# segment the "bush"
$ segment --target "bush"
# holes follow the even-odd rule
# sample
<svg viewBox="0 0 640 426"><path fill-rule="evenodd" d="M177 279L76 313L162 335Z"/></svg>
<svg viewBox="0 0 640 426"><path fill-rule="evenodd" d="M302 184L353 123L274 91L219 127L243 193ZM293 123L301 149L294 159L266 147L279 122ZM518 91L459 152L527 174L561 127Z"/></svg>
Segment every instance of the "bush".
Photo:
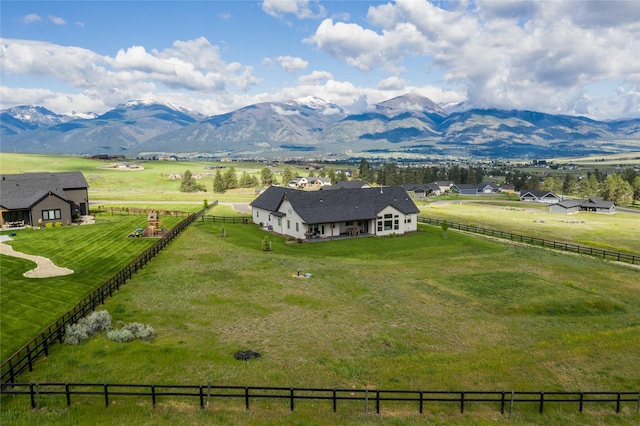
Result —
<svg viewBox="0 0 640 426"><path fill-rule="evenodd" d="M111 329L112 320L110 314L105 310L92 312L86 319L88 324L89 329L95 333L101 331L106 331Z"/></svg>
<svg viewBox="0 0 640 426"><path fill-rule="evenodd" d="M107 338L110 340L115 341L119 343L127 343L135 340L135 335L129 330L125 328L120 328L122 329L117 329L111 330L107 332Z"/></svg>
<svg viewBox="0 0 640 426"><path fill-rule="evenodd" d="M89 334L86 325L80 323L73 324L66 327L65 332L65 343L67 344L76 345L85 340L89 339Z"/></svg>
<svg viewBox="0 0 640 426"><path fill-rule="evenodd" d="M132 323L127 325L123 328L132 332L135 337L141 340L146 341L151 341L155 336L155 331L151 326L139 323Z"/></svg>

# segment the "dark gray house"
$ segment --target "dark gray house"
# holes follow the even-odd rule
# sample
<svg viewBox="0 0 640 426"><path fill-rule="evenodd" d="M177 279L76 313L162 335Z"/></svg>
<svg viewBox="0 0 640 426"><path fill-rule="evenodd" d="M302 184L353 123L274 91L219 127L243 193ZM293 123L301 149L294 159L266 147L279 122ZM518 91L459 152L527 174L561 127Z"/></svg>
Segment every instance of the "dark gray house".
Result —
<svg viewBox="0 0 640 426"><path fill-rule="evenodd" d="M40 173L6 174L0 175L0 224L3 229L14 227L43 225L60 222L64 225L72 223L74 215L88 215L88 183L81 172L62 172L60 173Z"/></svg>
<svg viewBox="0 0 640 426"><path fill-rule="evenodd" d="M520 200L528 202L537 202L550 204L557 203L562 200L559 196L554 193L550 191L544 191L523 189L520 192Z"/></svg>
<svg viewBox="0 0 640 426"><path fill-rule="evenodd" d="M599 197L592 197L586 200L582 199L568 199L552 205L549 207L549 211L552 212L566 214L570 214L580 212L587 212L606 213L610 214L615 213L615 203L612 201L606 201Z"/></svg>
<svg viewBox="0 0 640 426"><path fill-rule="evenodd" d="M304 191L281 187L272 186L267 189L251 203L253 222L276 233L301 239L320 238L332 238L340 236L371 235L380 236L417 231L417 217L419 210L404 189L400 186L376 188L367 188L309 191Z"/></svg>

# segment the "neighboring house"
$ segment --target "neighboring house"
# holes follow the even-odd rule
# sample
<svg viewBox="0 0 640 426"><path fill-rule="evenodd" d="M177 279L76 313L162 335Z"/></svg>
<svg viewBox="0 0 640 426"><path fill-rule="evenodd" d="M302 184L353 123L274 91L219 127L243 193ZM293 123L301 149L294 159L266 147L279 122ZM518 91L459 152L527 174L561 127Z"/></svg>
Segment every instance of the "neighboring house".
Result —
<svg viewBox="0 0 640 426"><path fill-rule="evenodd" d="M324 186L320 189L327 190L350 189L369 188L371 186L362 181L358 180L353 180L349 181L339 181L335 183L330 185Z"/></svg>
<svg viewBox="0 0 640 426"><path fill-rule="evenodd" d="M440 188L441 195L442 194L449 193L456 183L452 181L436 181L432 183L436 185Z"/></svg>
<svg viewBox="0 0 640 426"><path fill-rule="evenodd" d="M499 192L499 186L489 182L484 182L480 184L453 184L455 185L451 188L456 191L462 195L473 195L490 194L494 194Z"/></svg>
<svg viewBox="0 0 640 426"><path fill-rule="evenodd" d="M306 187L309 183L307 179L308 178L298 176L288 183L288 186L292 188L302 188Z"/></svg>
<svg viewBox="0 0 640 426"><path fill-rule="evenodd" d="M62 173L40 173L6 174L0 175L0 224L2 228L20 226L36 226L40 224L55 223L70 224L73 220L74 214L81 215L87 215L89 207L88 194L88 184L81 172L64 172Z"/></svg>
<svg viewBox="0 0 640 426"><path fill-rule="evenodd" d="M512 184L503 184L499 186L499 192L503 192L506 193L511 194L515 193L515 186Z"/></svg>
<svg viewBox="0 0 640 426"><path fill-rule="evenodd" d="M272 186L267 189L251 203L253 222L276 233L302 239L319 238L332 238L340 236L359 235L365 234L379 236L395 234L403 234L417 230L417 216L419 210L401 186L374 188L345 189L332 191L304 191Z"/></svg>
<svg viewBox="0 0 640 426"><path fill-rule="evenodd" d="M331 180L330 178L322 177L310 177L312 178L308 178L309 182L310 185L319 186L321 187L331 185Z"/></svg>
<svg viewBox="0 0 640 426"><path fill-rule="evenodd" d="M586 200L582 199L572 199L560 201L559 203L552 204L549 208L550 212L566 214L571 214L581 212L588 212L605 213L610 214L615 213L615 202L603 200L599 197L593 197Z"/></svg>
<svg viewBox="0 0 640 426"><path fill-rule="evenodd" d="M443 194L439 186L433 182L432 183L422 184L406 184L402 186L413 198L420 199L424 199L428 196L433 195L439 195Z"/></svg>
<svg viewBox="0 0 640 426"><path fill-rule="evenodd" d="M525 190L520 190L520 200L528 202L537 202L550 204L557 203L562 199L551 191Z"/></svg>

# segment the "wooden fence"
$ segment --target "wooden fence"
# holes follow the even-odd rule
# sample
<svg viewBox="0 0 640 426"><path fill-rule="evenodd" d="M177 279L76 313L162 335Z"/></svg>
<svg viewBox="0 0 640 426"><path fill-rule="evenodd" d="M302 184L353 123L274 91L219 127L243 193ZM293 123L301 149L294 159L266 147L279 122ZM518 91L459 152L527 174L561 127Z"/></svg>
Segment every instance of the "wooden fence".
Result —
<svg viewBox="0 0 640 426"><path fill-rule="evenodd" d="M465 231L528 244L570 252L598 257L608 260L623 262L634 264L640 264L640 255L631 254L612 251L574 244L549 240L507 232L479 227L476 226L450 222L446 221L449 228ZM418 222L440 226L446 220L418 217Z"/></svg>
<svg viewBox="0 0 640 426"><path fill-rule="evenodd" d="M27 369L32 372L34 361L43 355L48 357L49 347L58 342L62 344L67 326L73 324L93 311L124 284L129 279L159 253L185 229L199 217L204 214L205 209L190 215L160 239L130 262L114 275L103 283L38 335L31 340L0 365L0 384L14 383L18 375Z"/></svg>
<svg viewBox="0 0 640 426"><path fill-rule="evenodd" d="M510 391L449 391L413 390L346 389L228 386L210 385L173 385L139 384L75 383L15 383L0 388L0 395L29 396L31 408L42 408L42 396L63 396L67 406L71 406L72 396L92 396L99 397L107 407L114 398L127 397L136 398L136 406L146 398L154 408L158 402L183 398L196 400L202 410L214 399L242 401L245 409L249 411L251 401L262 400L287 400L289 410L293 412L297 403L312 400L329 402L334 413L338 410L338 405L363 404L365 412L381 413L383 405L396 413L398 403L410 403L422 415L427 404L447 404L459 408L460 413L464 413L468 404L481 403L495 406L503 414L507 411L512 412L516 406L534 405L542 415L545 407L551 404L574 404L580 413L588 405L592 406L600 412L608 406L615 409L616 414L620 412L624 403L640 414L640 391L554 392ZM51 398L47 398L47 402L51 402Z"/></svg>
<svg viewBox="0 0 640 426"><path fill-rule="evenodd" d="M100 206L96 207L92 207L93 213L108 212L112 215L146 215L149 213L157 212L161 216L187 217L191 215L191 213L185 211L175 210L171 210L152 208L119 207L111 207Z"/></svg>

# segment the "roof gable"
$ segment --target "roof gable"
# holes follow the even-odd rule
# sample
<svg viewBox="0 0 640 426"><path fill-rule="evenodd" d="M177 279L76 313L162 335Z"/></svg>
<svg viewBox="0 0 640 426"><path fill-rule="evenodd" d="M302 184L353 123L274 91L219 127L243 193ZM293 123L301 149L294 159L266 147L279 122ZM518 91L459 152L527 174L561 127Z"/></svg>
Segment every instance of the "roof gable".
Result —
<svg viewBox="0 0 640 426"><path fill-rule="evenodd" d="M307 224L373 219L385 208L390 206L404 214L417 214L419 210L400 185L395 187L347 189L335 191L302 191L279 187L270 187L251 203L252 206L270 211L277 211L285 198L297 213Z"/></svg>
<svg viewBox="0 0 640 426"><path fill-rule="evenodd" d="M38 202L50 193L68 202L64 190L87 188L89 186L81 172L63 172L61 173L40 173L6 174L0 175L0 204L3 208L10 209L18 209L29 208Z"/></svg>

